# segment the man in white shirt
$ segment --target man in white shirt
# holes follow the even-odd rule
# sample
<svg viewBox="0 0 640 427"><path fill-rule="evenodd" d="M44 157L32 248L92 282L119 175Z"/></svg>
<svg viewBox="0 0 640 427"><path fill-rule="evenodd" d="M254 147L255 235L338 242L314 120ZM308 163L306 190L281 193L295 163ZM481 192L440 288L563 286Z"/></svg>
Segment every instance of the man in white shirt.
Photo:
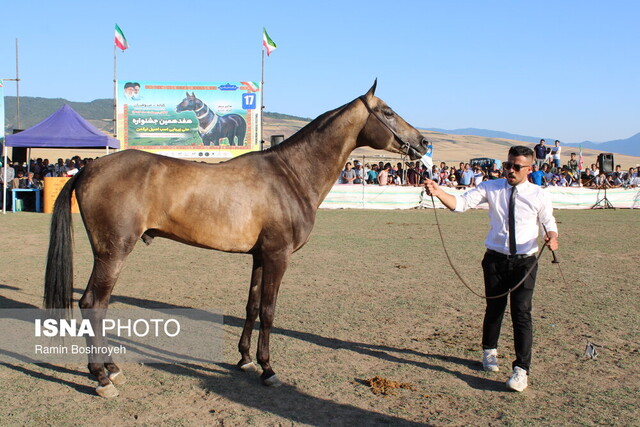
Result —
<svg viewBox="0 0 640 427"><path fill-rule="evenodd" d="M489 180L459 196L446 193L434 181L426 180L425 186L427 193L436 197L448 208L457 212L463 212L484 202L489 205L490 229L485 241L487 251L482 262L487 300L483 328L483 368L489 371L498 371L497 356L497 345L506 304L510 295L516 358L512 365L513 373L506 386L517 391L523 391L528 385L527 378L531 362L532 332L531 307L537 269L536 253L538 249L537 237L541 232L544 236L546 245L552 250L558 250L558 233L550 198L542 188L531 183L526 179L535 158L532 149L522 146L514 146L509 149L508 161L503 163L506 179ZM507 292L524 279L523 283L509 294L499 298L491 298ZM540 230L542 224L546 228L547 234Z"/></svg>

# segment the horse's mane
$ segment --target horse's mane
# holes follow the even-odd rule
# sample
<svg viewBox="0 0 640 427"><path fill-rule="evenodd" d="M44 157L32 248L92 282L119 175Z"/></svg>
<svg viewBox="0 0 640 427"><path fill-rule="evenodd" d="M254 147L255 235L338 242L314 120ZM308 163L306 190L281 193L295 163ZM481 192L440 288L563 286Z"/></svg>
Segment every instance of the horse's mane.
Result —
<svg viewBox="0 0 640 427"><path fill-rule="evenodd" d="M290 147L296 146L306 140L310 134L322 132L327 128L348 109L347 108L353 101L333 110L328 111L320 115L291 136L279 144L263 151L266 152L278 152L282 150L286 150Z"/></svg>

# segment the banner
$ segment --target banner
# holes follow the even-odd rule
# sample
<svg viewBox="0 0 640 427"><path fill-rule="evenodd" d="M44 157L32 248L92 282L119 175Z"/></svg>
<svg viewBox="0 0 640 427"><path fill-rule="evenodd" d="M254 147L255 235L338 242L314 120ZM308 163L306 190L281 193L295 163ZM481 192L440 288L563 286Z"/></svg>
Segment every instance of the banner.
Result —
<svg viewBox="0 0 640 427"><path fill-rule="evenodd" d="M212 158L228 159L260 148L260 118L261 92L259 82L209 82L175 83L144 81L122 80L117 82L117 134L123 148L143 150L172 157L201 159Z"/></svg>

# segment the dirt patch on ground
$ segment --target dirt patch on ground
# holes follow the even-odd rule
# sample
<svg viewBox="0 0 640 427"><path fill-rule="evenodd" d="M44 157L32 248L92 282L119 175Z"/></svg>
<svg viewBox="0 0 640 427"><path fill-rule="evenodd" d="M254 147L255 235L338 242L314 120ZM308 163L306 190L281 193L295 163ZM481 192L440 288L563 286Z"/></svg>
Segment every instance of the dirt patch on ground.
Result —
<svg viewBox="0 0 640 427"><path fill-rule="evenodd" d="M553 425L581 424L636 425L640 376L638 289L640 249L637 244L638 211L558 211L562 247L559 254L565 282L547 254L542 258L534 301L535 344L530 386L524 393L508 392L505 387L513 354L511 323L506 314L500 346L500 372L488 373L481 370L479 341L484 303L458 283L441 250L433 213L428 210L407 211L320 211L309 245L294 255L280 291L271 346L272 365L285 385L274 390L260 385L259 373L242 373L234 367L239 358L237 343L242 329L251 264L251 257L212 252L157 238L149 247L139 243L128 259L112 298L112 308L164 306L224 310L224 360L218 363L130 364L121 366L129 382L119 387L120 397L108 401L97 397L84 363L67 365L12 363L0 364L0 425L158 425L475 425L520 424ZM0 263L0 308L40 307L50 215L19 213L0 217L0 233L4 250ZM440 219L449 250L460 273L481 292L482 288L480 264L488 221L486 212L478 211L457 215L441 212ZM93 260L79 216L75 214L75 297L80 298ZM390 395L375 395L364 380L377 377L415 386ZM584 355L587 340L599 346L596 361ZM254 331L253 353L258 336Z"/></svg>

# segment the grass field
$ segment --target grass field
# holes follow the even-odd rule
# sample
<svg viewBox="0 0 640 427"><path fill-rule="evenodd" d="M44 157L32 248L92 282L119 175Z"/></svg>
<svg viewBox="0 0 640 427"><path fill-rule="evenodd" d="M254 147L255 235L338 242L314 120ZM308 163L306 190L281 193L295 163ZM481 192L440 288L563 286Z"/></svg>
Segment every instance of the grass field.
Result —
<svg viewBox="0 0 640 427"><path fill-rule="evenodd" d="M146 306L161 303L181 307L224 309L225 317L225 361L217 364L131 364L122 366L129 382L119 387L120 396L112 401L98 398L84 365L0 364L0 425L333 425L638 425L640 381L639 243L640 210L557 211L561 248L558 253L566 282L548 252L542 256L534 303L535 344L530 386L524 393L509 392L504 387L513 353L510 319L506 315L500 346L502 371L491 374L481 371L479 342L484 303L460 284L445 260L431 210L383 211L321 210L309 243L294 255L280 291L271 348L272 364L285 385L274 390L260 385L258 375L239 372L235 367L250 273L251 257L203 250L157 238L149 247L139 243L131 254L113 294L111 307ZM0 308L40 307L50 215L19 213L0 216L3 254L0 258ZM459 271L480 292L482 288L480 261L489 220L484 210L455 214L439 210L439 217L449 250ZM79 215L74 215L76 297L80 297L93 260ZM375 375L415 385L392 396L375 396L364 382ZM598 345L599 357L594 361L583 356L587 339Z"/></svg>

